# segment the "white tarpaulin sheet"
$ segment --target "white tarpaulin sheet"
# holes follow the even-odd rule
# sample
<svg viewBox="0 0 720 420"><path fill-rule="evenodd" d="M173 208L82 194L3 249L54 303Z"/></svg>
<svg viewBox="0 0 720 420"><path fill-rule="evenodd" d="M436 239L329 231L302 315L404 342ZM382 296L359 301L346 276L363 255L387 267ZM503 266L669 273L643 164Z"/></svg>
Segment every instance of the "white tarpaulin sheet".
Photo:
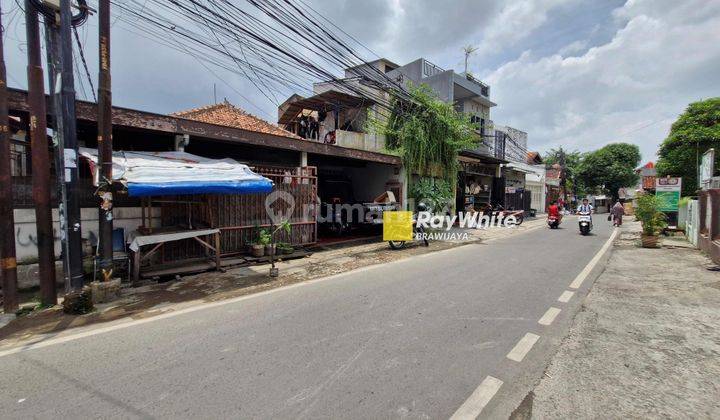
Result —
<svg viewBox="0 0 720 420"><path fill-rule="evenodd" d="M210 159L183 152L152 152L118 151L113 153L113 179L127 185L130 196L140 196L214 193L218 194L263 193L272 191L273 184L271 180L255 173L248 166L231 159ZM98 183L97 149L80 148L79 154L89 162L95 184Z"/></svg>

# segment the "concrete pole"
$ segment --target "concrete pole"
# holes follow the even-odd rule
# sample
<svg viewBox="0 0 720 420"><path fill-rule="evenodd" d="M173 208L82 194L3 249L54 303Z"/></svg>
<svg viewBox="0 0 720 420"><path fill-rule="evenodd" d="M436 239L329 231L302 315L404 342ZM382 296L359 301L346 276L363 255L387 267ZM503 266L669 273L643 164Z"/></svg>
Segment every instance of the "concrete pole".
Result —
<svg viewBox="0 0 720 420"><path fill-rule="evenodd" d="M100 171L99 182L100 187L99 192L101 201L99 215L100 266L103 280L107 281L112 278L113 268L113 250L112 243L113 221L112 154L112 110L111 87L110 58L110 0L99 0L99 76L98 99L98 166Z"/></svg>
<svg viewBox="0 0 720 420"><path fill-rule="evenodd" d="M83 286L83 275L81 221L81 215L79 201L79 179L77 133L77 124L76 120L72 41L72 14L70 0L60 2L60 25L59 29L61 73L60 100L61 108L58 113L63 122L62 127L64 167L65 194L63 201L66 219L64 221L66 246L65 252L69 270L66 277L70 280L65 285L66 291L80 290Z"/></svg>

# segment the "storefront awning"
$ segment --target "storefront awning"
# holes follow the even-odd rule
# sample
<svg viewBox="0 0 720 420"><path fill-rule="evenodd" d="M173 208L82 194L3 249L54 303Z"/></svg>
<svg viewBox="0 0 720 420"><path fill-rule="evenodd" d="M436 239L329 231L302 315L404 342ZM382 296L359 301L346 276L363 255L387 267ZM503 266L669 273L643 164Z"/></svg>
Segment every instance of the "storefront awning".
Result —
<svg viewBox="0 0 720 420"><path fill-rule="evenodd" d="M242 194L265 193L272 191L273 184L271 180L253 172L248 166L231 159L210 159L183 152L160 152L116 151L113 155L113 180L121 183L127 187L129 195L134 197L194 194ZM80 148L79 155L89 163L95 186L98 182L97 149Z"/></svg>

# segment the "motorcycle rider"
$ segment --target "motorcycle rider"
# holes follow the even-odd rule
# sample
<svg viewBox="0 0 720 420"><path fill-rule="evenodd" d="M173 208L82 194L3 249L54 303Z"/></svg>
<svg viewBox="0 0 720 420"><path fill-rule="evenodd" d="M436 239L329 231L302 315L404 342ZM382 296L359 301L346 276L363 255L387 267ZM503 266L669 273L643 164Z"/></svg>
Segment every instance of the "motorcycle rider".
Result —
<svg viewBox="0 0 720 420"><path fill-rule="evenodd" d="M577 207L577 213L589 213L590 217L591 217L590 222L592 227L592 214L594 210L594 206L592 206L587 198L584 198L581 205Z"/></svg>
<svg viewBox="0 0 720 420"><path fill-rule="evenodd" d="M560 222L562 218L562 215L560 214L560 210L557 204L557 200L553 200L548 208L548 218L553 217L554 217Z"/></svg>

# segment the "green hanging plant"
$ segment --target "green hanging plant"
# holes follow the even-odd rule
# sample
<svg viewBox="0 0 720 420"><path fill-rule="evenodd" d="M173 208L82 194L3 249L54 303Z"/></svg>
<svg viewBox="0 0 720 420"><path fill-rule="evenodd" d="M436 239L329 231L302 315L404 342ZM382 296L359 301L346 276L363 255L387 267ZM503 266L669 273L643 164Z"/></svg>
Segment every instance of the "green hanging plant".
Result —
<svg viewBox="0 0 720 420"><path fill-rule="evenodd" d="M475 131L478 127L470 121L469 116L455 110L452 104L439 100L427 85L409 86L410 100L394 97L392 101L392 111L387 121L379 124L377 120L370 121L370 128L386 135L386 146L387 150L400 156L409 175L415 174L442 178L451 183L455 181L458 168L458 153L463 150L476 148L480 140Z"/></svg>

